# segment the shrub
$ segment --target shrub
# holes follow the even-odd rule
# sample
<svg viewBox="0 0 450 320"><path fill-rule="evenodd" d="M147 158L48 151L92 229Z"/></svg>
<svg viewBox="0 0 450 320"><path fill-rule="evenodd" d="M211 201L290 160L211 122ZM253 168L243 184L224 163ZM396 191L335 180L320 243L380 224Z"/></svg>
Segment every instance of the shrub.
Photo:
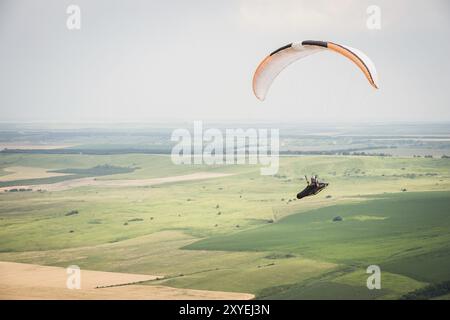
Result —
<svg viewBox="0 0 450 320"><path fill-rule="evenodd" d="M429 285L406 294L401 297L400 299L405 300L421 300L430 299L430 298L442 296L447 294L450 293L450 281L445 281L443 282Z"/></svg>
<svg viewBox="0 0 450 320"><path fill-rule="evenodd" d="M64 215L67 216L75 215L79 214L79 211L78 210L72 210L68 212Z"/></svg>

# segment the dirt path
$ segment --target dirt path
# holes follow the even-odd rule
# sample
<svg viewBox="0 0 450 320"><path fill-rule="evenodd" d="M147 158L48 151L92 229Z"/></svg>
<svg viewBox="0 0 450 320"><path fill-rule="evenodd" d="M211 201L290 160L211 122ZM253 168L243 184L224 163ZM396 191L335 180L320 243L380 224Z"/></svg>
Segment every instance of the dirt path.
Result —
<svg viewBox="0 0 450 320"><path fill-rule="evenodd" d="M30 188L34 190L59 191L79 187L87 186L110 187L131 187L148 186L174 182L179 182L217 178L233 175L231 174L203 172L194 173L186 175L146 179L134 179L112 180L100 180L94 177L83 178L63 181L51 184L31 185L12 186L0 188L0 193L12 189L23 188L27 189Z"/></svg>
<svg viewBox="0 0 450 320"><path fill-rule="evenodd" d="M72 147L78 145L76 144L40 144L31 143L23 142L25 143L9 142L1 142L0 145L0 150L8 149L35 150L45 150L58 149Z"/></svg>
<svg viewBox="0 0 450 320"><path fill-rule="evenodd" d="M157 279L159 276L149 275L120 273L108 272L81 270L81 289L67 289L67 283L68 275L65 268L8 262L0 262L0 300L21 299L90 299L94 300L101 299L120 299L124 300L131 299L159 300L180 299L200 300L205 299L226 299L237 300L254 298L253 294L173 288L165 286L152 286L139 284L139 282Z"/></svg>

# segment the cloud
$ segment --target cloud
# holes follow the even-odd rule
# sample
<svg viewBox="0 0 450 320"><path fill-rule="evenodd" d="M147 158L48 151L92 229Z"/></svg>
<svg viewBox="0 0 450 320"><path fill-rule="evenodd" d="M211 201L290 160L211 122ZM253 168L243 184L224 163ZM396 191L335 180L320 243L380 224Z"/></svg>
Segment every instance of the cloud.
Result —
<svg viewBox="0 0 450 320"><path fill-rule="evenodd" d="M349 30L352 29L360 29L365 26L367 6L364 1L346 0L341 0L337 6L336 1L322 0L311 1L297 0L272 1L268 0L241 0L239 8L240 18L243 25L251 28L276 31L298 29L304 30L319 29L327 29L336 28Z"/></svg>

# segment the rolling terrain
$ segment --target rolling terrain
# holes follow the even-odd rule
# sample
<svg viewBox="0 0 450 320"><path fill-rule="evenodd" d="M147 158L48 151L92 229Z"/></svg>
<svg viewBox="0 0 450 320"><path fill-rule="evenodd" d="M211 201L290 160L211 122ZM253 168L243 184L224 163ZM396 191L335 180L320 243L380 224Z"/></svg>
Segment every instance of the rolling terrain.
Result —
<svg viewBox="0 0 450 320"><path fill-rule="evenodd" d="M142 282L141 286L168 286L173 288L252 293L257 299L274 298L284 299L337 298L397 299L406 294L427 286L449 280L450 260L449 238L450 230L450 159L350 156L281 156L279 173L274 176L260 176L258 166L241 165L225 166L179 166L172 164L169 156L138 154L99 155L1 154L0 158L1 180L19 186L28 179L27 172L34 173L33 179L59 179L60 176L43 177L43 172L83 173L101 183L90 185L73 185L65 189L39 190L10 192L4 191L0 194L0 261L6 261L63 267L78 265L81 269L123 273L161 275L164 279ZM296 201L295 195L304 185L304 174L318 174L330 183L330 187L316 197ZM380 265L382 272L382 289L369 291L365 285L367 277L365 270L370 263ZM178 181L176 177L201 173L210 175L208 179ZM11 167L28 169L15 180L7 178ZM117 168L108 174L97 175L92 168ZM344 221L332 222L335 216L341 216ZM148 183L161 178L162 184ZM69 186L76 179L64 180ZM125 172L119 168L134 168ZM137 180L145 182L136 185Z"/></svg>

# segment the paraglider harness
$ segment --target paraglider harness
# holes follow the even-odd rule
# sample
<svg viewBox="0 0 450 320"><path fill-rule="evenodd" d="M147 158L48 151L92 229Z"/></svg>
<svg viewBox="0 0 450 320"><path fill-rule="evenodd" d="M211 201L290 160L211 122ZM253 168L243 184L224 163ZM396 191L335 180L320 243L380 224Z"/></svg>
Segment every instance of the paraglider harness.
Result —
<svg viewBox="0 0 450 320"><path fill-rule="evenodd" d="M328 183L320 182L317 177L318 176L312 175L310 182L307 177L306 175L305 177L307 184L306 188L297 194L297 198L300 199L308 196L315 195L321 191L326 187L328 186Z"/></svg>

